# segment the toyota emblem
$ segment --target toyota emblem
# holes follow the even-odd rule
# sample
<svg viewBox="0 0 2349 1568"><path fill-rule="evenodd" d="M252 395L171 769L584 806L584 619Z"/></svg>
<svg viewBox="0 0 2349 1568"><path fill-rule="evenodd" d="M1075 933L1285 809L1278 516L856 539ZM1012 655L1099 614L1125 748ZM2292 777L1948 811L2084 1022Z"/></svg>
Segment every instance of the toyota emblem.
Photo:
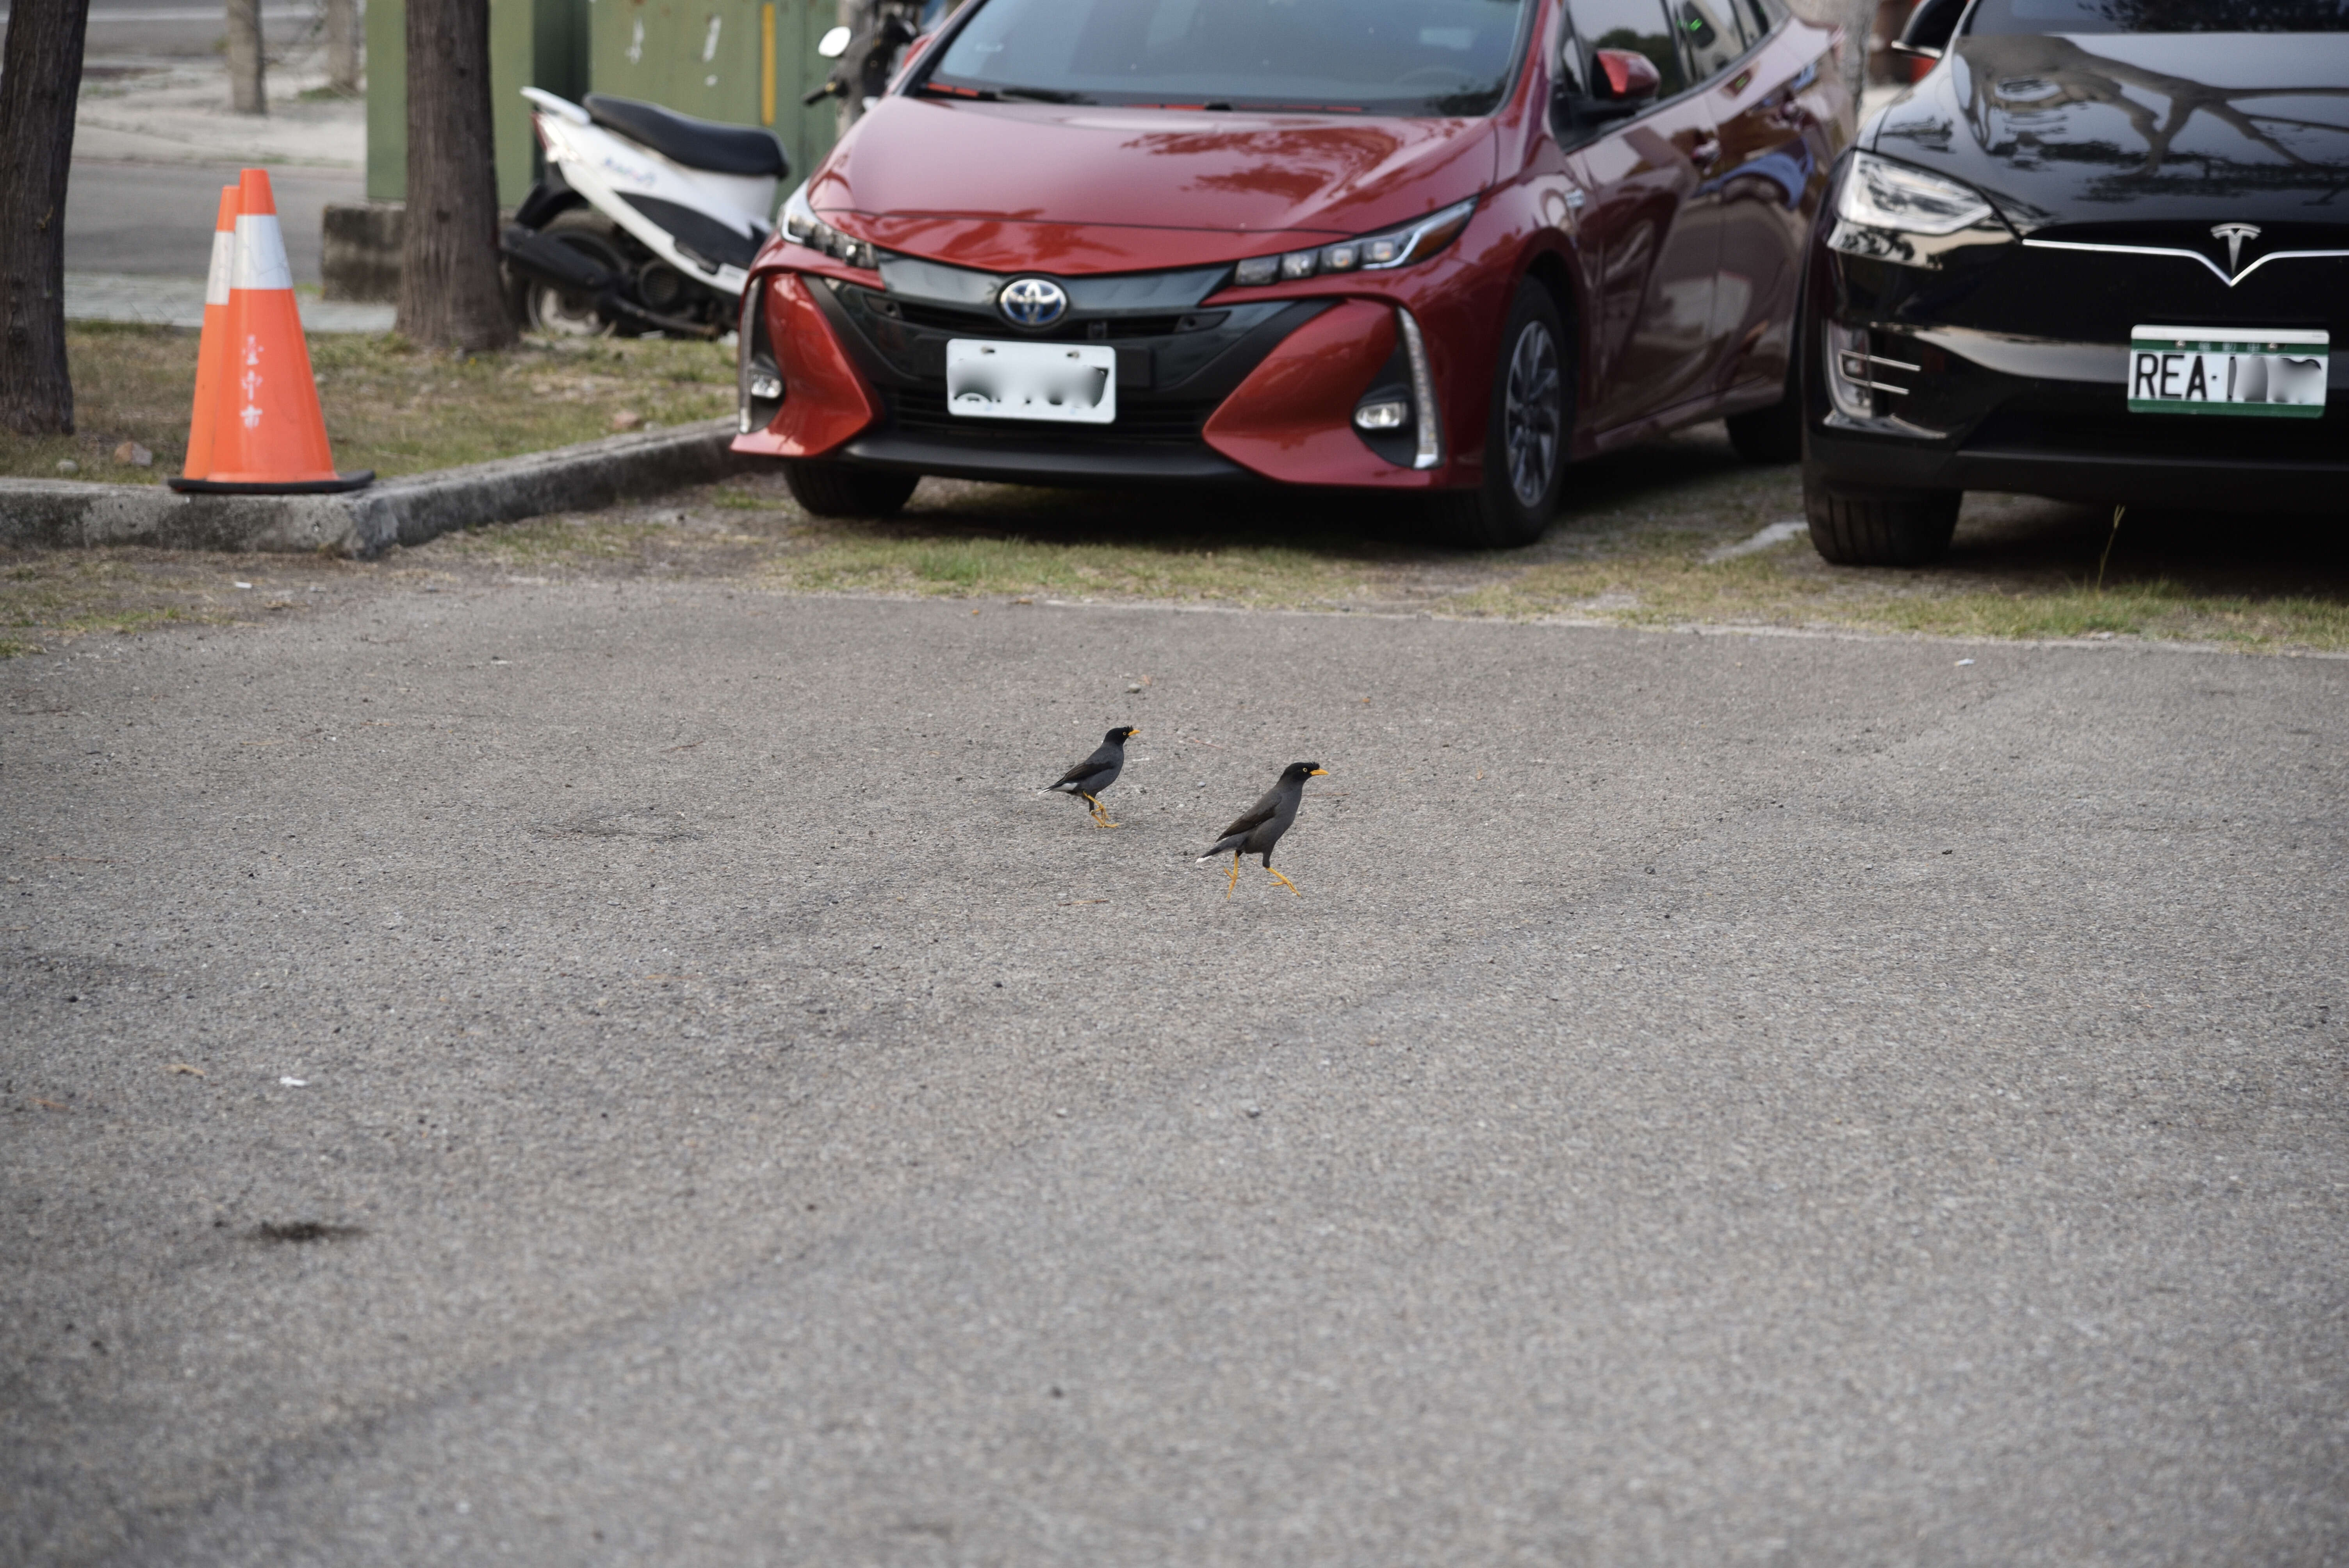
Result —
<svg viewBox="0 0 2349 1568"><path fill-rule="evenodd" d="M1053 325L1067 313L1070 297L1061 286L1048 279L1037 277L1017 278L1004 286L999 296L999 308L1007 320L1021 327L1039 329Z"/></svg>

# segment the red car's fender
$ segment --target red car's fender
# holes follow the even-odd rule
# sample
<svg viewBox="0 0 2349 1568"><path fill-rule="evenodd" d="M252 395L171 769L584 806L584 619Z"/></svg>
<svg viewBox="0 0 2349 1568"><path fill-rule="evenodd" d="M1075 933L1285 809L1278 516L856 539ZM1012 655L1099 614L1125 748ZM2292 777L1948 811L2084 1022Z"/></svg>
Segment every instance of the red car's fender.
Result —
<svg viewBox="0 0 2349 1568"><path fill-rule="evenodd" d="M818 457L841 446L875 421L881 411L800 277L786 272L763 274L767 340L774 346L788 397L773 420L764 429L738 436L731 444L733 451L798 459Z"/></svg>
<svg viewBox="0 0 2349 1568"><path fill-rule="evenodd" d="M1393 353L1399 336L1392 305L1360 299L1341 303L1288 335L1232 393L1207 421L1202 433L1207 444L1241 465L1278 480L1321 485L1428 488L1435 482L1434 474L1389 463L1352 433L1353 409Z"/></svg>

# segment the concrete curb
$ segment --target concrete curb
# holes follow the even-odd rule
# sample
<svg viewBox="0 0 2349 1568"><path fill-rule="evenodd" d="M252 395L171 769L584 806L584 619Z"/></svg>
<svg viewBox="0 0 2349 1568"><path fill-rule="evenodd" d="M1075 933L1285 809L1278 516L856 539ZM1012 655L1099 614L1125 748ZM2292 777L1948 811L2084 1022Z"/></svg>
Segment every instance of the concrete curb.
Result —
<svg viewBox="0 0 2349 1568"><path fill-rule="evenodd" d="M348 495L270 497L181 496L160 485L124 486L43 480L0 479L0 546L89 547L108 544L373 556L393 544L415 545L451 530L573 510L589 510L740 471L753 461L730 452L736 422L726 419L661 431L620 436L549 451L390 480Z"/></svg>

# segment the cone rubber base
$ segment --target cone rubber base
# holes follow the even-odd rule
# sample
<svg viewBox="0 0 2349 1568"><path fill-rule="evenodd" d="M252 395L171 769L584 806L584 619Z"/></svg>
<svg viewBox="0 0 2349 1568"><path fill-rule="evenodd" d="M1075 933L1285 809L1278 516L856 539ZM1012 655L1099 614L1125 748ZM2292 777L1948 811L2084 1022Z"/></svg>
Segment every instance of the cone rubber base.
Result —
<svg viewBox="0 0 2349 1568"><path fill-rule="evenodd" d="M237 495L284 495L342 493L360 490L375 481L374 470L366 470L351 475L337 475L331 479L278 482L233 482L174 476L166 480L169 488L181 493Z"/></svg>

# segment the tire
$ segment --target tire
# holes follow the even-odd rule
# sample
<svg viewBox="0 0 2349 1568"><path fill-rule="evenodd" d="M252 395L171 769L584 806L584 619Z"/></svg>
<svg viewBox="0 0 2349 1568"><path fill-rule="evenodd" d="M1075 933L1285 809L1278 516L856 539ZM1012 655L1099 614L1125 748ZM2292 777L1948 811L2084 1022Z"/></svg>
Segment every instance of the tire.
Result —
<svg viewBox="0 0 2349 1568"><path fill-rule="evenodd" d="M916 489L921 476L891 469L863 469L832 461L788 459L783 464L786 485L803 511L819 517L873 518L891 516L902 509Z"/></svg>
<svg viewBox="0 0 2349 1568"><path fill-rule="evenodd" d="M1743 459L1754 464L1785 465L1801 459L1803 434L1801 402L1790 384L1781 401L1769 407L1728 417L1725 422L1732 445Z"/></svg>
<svg viewBox="0 0 2349 1568"><path fill-rule="evenodd" d="M510 281L509 304L514 319L522 330L564 337L601 336L627 334L628 328L599 314L590 297L566 294L537 279L518 275ZM609 272L625 275L631 271L617 226L590 208L573 207L556 214L539 232L565 244Z"/></svg>
<svg viewBox="0 0 2349 1568"><path fill-rule="evenodd" d="M1538 542L1559 502L1573 423L1575 378L1572 350L1555 304L1541 284L1528 279L1520 282L1501 338L1493 377L1484 480L1476 489L1445 492L1431 500L1431 522L1443 542L1475 549L1509 549Z"/></svg>
<svg viewBox="0 0 2349 1568"><path fill-rule="evenodd" d="M1806 471L1804 483L1806 509L1811 538L1819 555L1830 563L1851 566L1922 567L1944 556L1951 540L1962 494L1955 490L1884 490L1857 492L1837 490Z"/></svg>

